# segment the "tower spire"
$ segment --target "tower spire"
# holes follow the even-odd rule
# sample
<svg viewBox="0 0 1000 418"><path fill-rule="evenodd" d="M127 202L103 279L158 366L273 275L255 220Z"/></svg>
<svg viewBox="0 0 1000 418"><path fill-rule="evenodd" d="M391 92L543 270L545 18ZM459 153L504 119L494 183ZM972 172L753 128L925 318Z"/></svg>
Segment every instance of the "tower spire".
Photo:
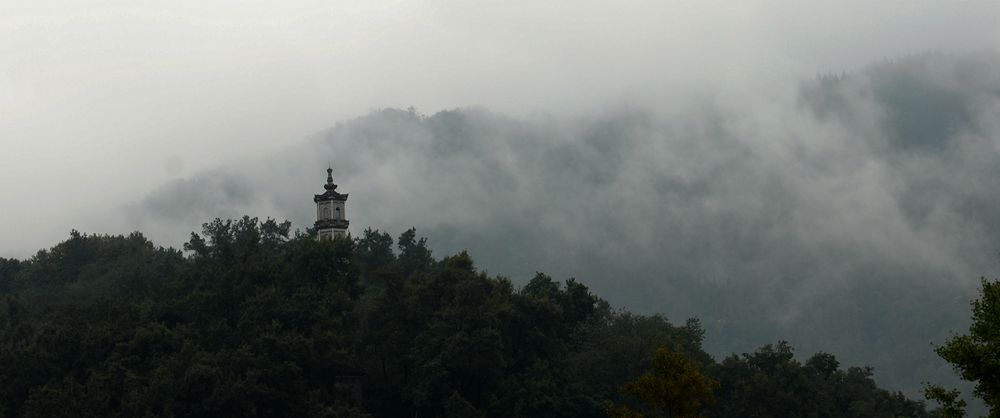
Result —
<svg viewBox="0 0 1000 418"><path fill-rule="evenodd" d="M345 205L348 195L337 192L337 184L333 183L332 174L332 166L328 166L326 184L324 185L325 193L314 196L314 201L317 206L317 220L314 225L316 230L317 239L330 239L343 237L347 237L349 222L346 217L346 209Z"/></svg>
<svg viewBox="0 0 1000 418"><path fill-rule="evenodd" d="M332 167L328 167L327 172L328 174L326 182L324 188L329 191L333 191L337 189L337 184L333 183L332 174Z"/></svg>

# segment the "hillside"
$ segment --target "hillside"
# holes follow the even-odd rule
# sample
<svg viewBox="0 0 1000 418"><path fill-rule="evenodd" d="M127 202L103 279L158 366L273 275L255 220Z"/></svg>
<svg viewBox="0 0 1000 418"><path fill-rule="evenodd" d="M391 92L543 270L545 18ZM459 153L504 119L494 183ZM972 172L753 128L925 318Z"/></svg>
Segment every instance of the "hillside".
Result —
<svg viewBox="0 0 1000 418"><path fill-rule="evenodd" d="M207 218L265 212L300 224L312 223L309 196L321 187L323 171L331 161L342 189L351 193L353 226L373 225L398 232L419 224L435 252L446 255L468 248L483 270L509 277L521 287L540 269L558 277L577 276L613 305L641 313L661 312L672 317L699 316L708 336L705 349L718 357L786 338L804 351L832 350L850 363L874 366L879 382L915 397L923 380L955 382L954 374L929 346L967 325L966 309L981 276L991 276L1000 244L1000 227L995 212L999 191L1000 61L996 54L923 54L877 64L858 70L752 92L727 91L662 106L623 106L576 117L548 115L506 115L480 108L447 110L431 114L387 108L340 124L304 142L292 141L283 152L170 182L113 217L125 232L139 228L158 241L179 245Z"/></svg>
<svg viewBox="0 0 1000 418"><path fill-rule="evenodd" d="M720 383L710 417L742 417L752 412L792 416L881 417L929 417L922 404L878 388L868 368L841 368L834 355L819 352L800 363L786 342L766 345L757 351L716 361L702 349L704 330L695 318L676 326L660 315L640 315L613 309L578 280L557 281L539 272L523 286L479 270L466 251L436 260L425 241L410 228L395 241L387 234L369 229L353 240L318 241L290 230L290 224L245 217L234 221L216 220L204 225L203 234L191 234L184 251L156 246L138 232L125 236L71 234L69 239L26 260L0 259L0 416L465 416L604 416L605 401L630 403L616 389L648 370L652 353L660 346L679 352Z"/></svg>

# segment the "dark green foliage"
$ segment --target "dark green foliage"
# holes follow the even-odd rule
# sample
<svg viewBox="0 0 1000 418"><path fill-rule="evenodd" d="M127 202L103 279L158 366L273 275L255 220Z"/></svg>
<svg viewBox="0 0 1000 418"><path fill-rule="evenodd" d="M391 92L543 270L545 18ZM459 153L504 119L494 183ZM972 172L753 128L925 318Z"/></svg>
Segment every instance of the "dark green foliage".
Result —
<svg viewBox="0 0 1000 418"><path fill-rule="evenodd" d="M390 235L387 233L375 231L369 228L364 231L362 238L356 239L356 246L355 257L363 271L368 272L372 272L384 267L390 266L395 258L392 247L393 241Z"/></svg>
<svg viewBox="0 0 1000 418"><path fill-rule="evenodd" d="M308 238L289 239L289 224L246 217L236 221L212 221L185 246L193 255L186 259L177 250L156 248L138 233L127 236L88 236L73 232L70 239L20 264L4 296L7 306L0 330L0 410L1 416L257 416L264 415L333 416L352 410L353 397L336 376L358 373L349 355L355 340L346 330L357 328L353 308L360 294L359 277L353 259L353 243L348 241L318 242ZM4 261L4 273L11 270Z"/></svg>
<svg viewBox="0 0 1000 418"><path fill-rule="evenodd" d="M961 398L960 390L954 389L949 390L939 385L926 384L924 390L925 397L938 403L940 407L936 412L943 418L961 418L965 417L967 402Z"/></svg>
<svg viewBox="0 0 1000 418"><path fill-rule="evenodd" d="M404 276L409 276L414 274L425 273L429 271L434 262L431 253L426 244L426 238L416 238L415 228L410 228L399 237L398 244L400 252L398 259L398 265Z"/></svg>
<svg viewBox="0 0 1000 418"><path fill-rule="evenodd" d="M648 371L655 348L666 345L723 384L719 416L774 409L812 412L820 400L860 416L886 416L881 411L895 411L898 416L923 416L919 405L877 389L863 369L840 370L833 356L822 354L799 366L785 345L716 364L702 349L703 330L696 319L676 327L661 316L645 316L614 310L574 278L561 283L540 272L519 290L508 278L485 275L466 252L436 260L413 228L400 235L395 253L390 235L370 228L356 240L317 241L306 235L289 236L290 224L247 217L209 222L183 246L189 253L155 247L140 234L101 237L73 232L68 240L25 261L0 259L0 416L313 416L320 417L409 416L572 417L603 416L606 401L624 402L616 389Z"/></svg>
<svg viewBox="0 0 1000 418"><path fill-rule="evenodd" d="M963 379L975 383L974 394L983 400L990 410L989 418L1000 417L1000 280L988 281L983 278L980 298L972 301L972 321L967 334L954 336L936 350L939 356L950 362ZM928 398L938 401L942 406L942 410L949 416L961 416L965 406L965 401L959 398L956 390L946 390L940 386L932 385L925 388L925 393Z"/></svg>
<svg viewBox="0 0 1000 418"><path fill-rule="evenodd" d="M846 370L839 370L839 363L833 355L821 352L814 355L803 364L795 359L790 345L783 341L775 345L765 345L755 353L730 356L714 368L716 376L722 384L716 395L718 402L709 412L712 417L827 417L831 418L850 417L866 418L923 417L929 416L921 402L908 400L900 393L891 393L876 386L870 368L851 367Z"/></svg>
<svg viewBox="0 0 1000 418"><path fill-rule="evenodd" d="M0 292L8 290L12 280L16 273L19 271L21 263L15 259L7 259L0 256Z"/></svg>

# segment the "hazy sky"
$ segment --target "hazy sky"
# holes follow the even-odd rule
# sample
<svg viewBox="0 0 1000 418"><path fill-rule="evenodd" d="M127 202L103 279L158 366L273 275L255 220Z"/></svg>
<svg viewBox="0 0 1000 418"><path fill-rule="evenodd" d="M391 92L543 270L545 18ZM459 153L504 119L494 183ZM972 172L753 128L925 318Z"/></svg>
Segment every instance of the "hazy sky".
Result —
<svg viewBox="0 0 1000 418"><path fill-rule="evenodd" d="M299 229L313 221L311 194L319 191L327 161L351 198L348 212L355 235L369 225L396 234L412 225L429 238L436 257L469 248L481 268L523 281L537 270L562 279L574 275L618 307L705 319L712 353L741 352L784 337L803 350L832 350L848 364L872 364L891 386L915 395L920 383L953 375L928 347L958 328L980 275L990 276L1000 244L1000 194L1000 3L989 1L888 0L598 1L406 2L266 1L0 1L0 257L24 257L67 238L70 228L93 233L142 231L159 244L178 246L203 221L245 214L291 219ZM412 107L429 116L375 109ZM848 78L816 78L847 71Z"/></svg>
<svg viewBox="0 0 1000 418"><path fill-rule="evenodd" d="M273 152L338 122L378 108L414 106L427 113L451 107L480 105L508 113L584 114L624 102L669 107L692 95L723 90L735 94L761 94L798 77L854 69L876 61L929 50L949 52L996 48L1000 43L1000 6L994 1L649 1L504 1L500 2L338 1L38 1L4 0L0 2L0 234L0 256L25 256L64 237L71 227L86 229L88 220L124 203L138 200L164 182L235 160Z"/></svg>

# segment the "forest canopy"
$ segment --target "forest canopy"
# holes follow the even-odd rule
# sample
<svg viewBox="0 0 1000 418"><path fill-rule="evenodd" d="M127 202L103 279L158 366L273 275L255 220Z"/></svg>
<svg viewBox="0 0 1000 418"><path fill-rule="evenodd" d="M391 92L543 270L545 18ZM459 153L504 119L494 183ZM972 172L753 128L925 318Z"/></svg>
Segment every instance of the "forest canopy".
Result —
<svg viewBox="0 0 1000 418"><path fill-rule="evenodd" d="M692 391L672 390L674 410L714 417L783 416L848 417L930 417L922 402L876 387L869 367L842 368L833 354L819 352L800 363L786 341L716 361L702 349L704 330L696 318L677 325L658 315L639 315L613 308L576 279L560 281L540 272L520 287L504 276L491 276L478 269L466 251L437 259L412 227L394 240L387 232L368 229L356 238L321 241L290 229L291 223L245 217L209 222L184 245L184 250L159 247L137 232L125 236L89 235L73 231L68 239L25 260L0 258L0 417L77 416L424 416L569 417L606 416L612 404L620 411L653 416L668 407L657 396L661 388L679 387L670 365L683 365L685 378L704 382L695 402L682 398Z"/></svg>

